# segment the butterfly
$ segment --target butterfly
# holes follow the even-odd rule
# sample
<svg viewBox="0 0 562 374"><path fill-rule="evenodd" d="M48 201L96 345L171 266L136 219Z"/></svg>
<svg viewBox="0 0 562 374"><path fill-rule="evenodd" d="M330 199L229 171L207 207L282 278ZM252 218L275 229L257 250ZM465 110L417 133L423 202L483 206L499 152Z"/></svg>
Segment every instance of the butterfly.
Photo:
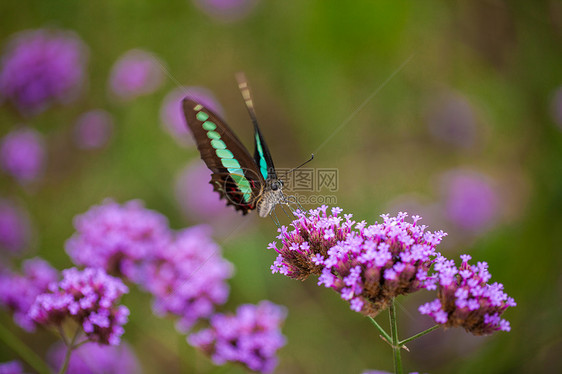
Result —
<svg viewBox="0 0 562 374"><path fill-rule="evenodd" d="M283 182L278 178L270 152L258 125L248 84L243 76L239 74L238 79L239 87L254 126L254 139L255 151L253 157L228 125L214 112L193 98L188 96L182 102L183 111L188 125L194 137L202 159L212 172L211 183L215 191L219 192L221 198L225 198L228 205L233 205L236 210L241 211L244 215L255 209L260 217L265 217L270 214L277 204L289 204L283 192Z"/></svg>

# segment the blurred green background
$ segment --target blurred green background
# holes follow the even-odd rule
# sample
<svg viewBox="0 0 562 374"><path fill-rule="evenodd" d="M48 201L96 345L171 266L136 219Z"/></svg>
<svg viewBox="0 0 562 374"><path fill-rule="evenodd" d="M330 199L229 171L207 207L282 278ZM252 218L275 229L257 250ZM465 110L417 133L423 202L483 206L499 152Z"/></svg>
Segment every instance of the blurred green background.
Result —
<svg viewBox="0 0 562 374"><path fill-rule="evenodd" d="M562 3L558 1L513 1L485 0L449 2L439 1L258 1L246 16L227 21L211 16L188 0L152 1L0 1L0 44L17 31L48 27L74 30L90 48L87 92L72 105L49 110L27 121L1 106L0 135L5 135L14 124L25 123L44 133L48 143L47 173L33 189L25 189L2 174L0 193L20 200L29 212L36 234L35 251L59 269L72 266L63 244L73 234L72 218L110 196L121 202L137 198L168 217L173 229L199 223L183 217L173 193L174 177L188 161L200 158L195 147L181 148L162 128L159 114L164 96L179 84L211 89L225 110L227 120L246 145L251 145L251 126L233 74L244 70L252 89L257 114L277 167L294 167L316 152L311 167L338 169L337 205L358 218L374 223L378 216L413 198L432 228L451 232L441 249L452 258L467 252L477 261L488 261L492 275L519 304L503 315L511 322L512 332L474 338L463 331L438 331L417 340L403 356L406 370L433 373L495 373L562 372L561 274L562 258L562 128L552 116L553 94L562 84ZM359 373L367 369L392 370L392 352L365 318L353 312L335 293L317 286L312 278L303 283L269 272L276 254L265 249L277 233L272 220L244 217L242 227L216 238L236 268L229 301L221 310L234 310L236 305L266 299L287 306L289 314L284 329L289 342L281 351L277 373ZM132 312L124 337L134 348L146 373L207 373L211 368L209 361L186 344L185 337L174 330L173 321L154 317L149 307L150 297L135 289L123 300ZM443 217L431 221L431 211L439 207L441 175L455 169L472 169L493 179L500 202L493 226L476 234L453 228ZM116 103L107 95L107 80L112 66L120 55L131 48L143 48L160 57L168 71L164 85L155 92L126 103ZM115 117L115 131L110 144L102 150L85 152L69 147L68 135L75 116L90 108L105 108ZM468 145L434 136L430 125L445 97L459 97L470 109L472 138ZM432 325L430 319L419 314L416 307L432 297L424 292L399 300L400 334L405 337ZM53 338L46 333L26 334L16 327L4 311L0 320L43 355ZM2 346L0 362L15 358L11 351ZM239 374L244 370L230 366L226 372ZM379 321L386 324L384 312Z"/></svg>

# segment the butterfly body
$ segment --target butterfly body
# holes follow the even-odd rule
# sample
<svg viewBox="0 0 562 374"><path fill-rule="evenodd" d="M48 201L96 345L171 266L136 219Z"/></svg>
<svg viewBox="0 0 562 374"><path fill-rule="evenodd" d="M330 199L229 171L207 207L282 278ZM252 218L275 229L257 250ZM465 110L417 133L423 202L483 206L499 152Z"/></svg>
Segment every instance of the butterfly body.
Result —
<svg viewBox="0 0 562 374"><path fill-rule="evenodd" d="M259 200L257 204L257 209L259 217L266 217L272 210L277 204L286 203L287 199L283 192L281 187L277 188L279 189L274 190L271 188L266 188L263 194Z"/></svg>
<svg viewBox="0 0 562 374"><path fill-rule="evenodd" d="M201 157L212 173L211 180L214 190L227 200L227 205L233 205L235 209L241 211L244 215L253 210L257 210L259 217L266 217L278 203L286 203L286 198L282 191L283 183L278 179L269 150L262 136L253 112L253 106L244 81L244 90L240 82L242 92L254 123L254 130L255 152L253 157L226 123L215 113L190 97L186 97L182 104L187 123L196 141Z"/></svg>

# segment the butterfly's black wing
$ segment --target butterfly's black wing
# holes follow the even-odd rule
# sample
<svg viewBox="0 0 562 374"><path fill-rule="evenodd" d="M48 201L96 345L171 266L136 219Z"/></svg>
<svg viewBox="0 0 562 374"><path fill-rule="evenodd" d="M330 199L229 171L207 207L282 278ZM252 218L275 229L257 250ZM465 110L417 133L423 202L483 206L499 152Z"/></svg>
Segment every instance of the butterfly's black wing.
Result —
<svg viewBox="0 0 562 374"><path fill-rule="evenodd" d="M182 101L183 109L187 123L196 141L201 157L212 172L211 183L216 191L227 200L227 204L233 206L244 214L256 208L257 202L265 189L265 180L255 160L226 123L216 114L193 99L187 97ZM266 144L261 142L263 150L269 155ZM259 131L255 137L262 139Z"/></svg>
<svg viewBox="0 0 562 374"><path fill-rule="evenodd" d="M267 145L263 137L259 128L258 123L254 109L252 97L244 73L238 73L237 77L239 88L243 97L249 114L254 126L254 142L255 146L254 159L262 177L266 180L278 180L272 158Z"/></svg>

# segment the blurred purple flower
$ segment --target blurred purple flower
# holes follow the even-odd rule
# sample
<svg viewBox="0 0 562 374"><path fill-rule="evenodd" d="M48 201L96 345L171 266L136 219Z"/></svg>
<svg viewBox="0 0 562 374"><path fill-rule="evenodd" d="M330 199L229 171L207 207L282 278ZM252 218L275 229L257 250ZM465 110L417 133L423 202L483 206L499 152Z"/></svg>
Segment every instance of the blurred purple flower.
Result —
<svg viewBox="0 0 562 374"><path fill-rule="evenodd" d="M211 172L202 161L197 160L187 165L179 174L176 178L175 187L175 195L183 214L188 218L196 222L204 222L210 224L220 232L232 226L238 222L240 215L233 209L227 207L225 201L220 199L220 195L213 190L213 186L210 184L211 176Z"/></svg>
<svg viewBox="0 0 562 374"><path fill-rule="evenodd" d="M278 238L282 240L282 249L277 249L275 241L268 246L280 253L271 268L274 273L278 272L292 278L303 280L312 274L320 275L318 283L339 293L344 300L348 301L352 310L373 317L388 306L391 300L396 296L413 292L432 284L427 272L439 254L435 249L446 233L425 231L426 226L416 224L422 218L418 216L412 217L413 223L406 222L407 213L401 213L396 217L383 216L383 223L367 226L365 220L357 224L349 213L340 218L341 208L332 208L330 215L326 213L328 207L322 206L307 213L297 212L297 217L291 225L295 228L289 232L284 225Z"/></svg>
<svg viewBox="0 0 562 374"><path fill-rule="evenodd" d="M0 363L0 374L24 374L24 372L22 364L18 361L9 361L11 362Z"/></svg>
<svg viewBox="0 0 562 374"><path fill-rule="evenodd" d="M141 372L139 362L133 351L128 344L123 343L118 346L114 346L100 345L96 343L86 343L73 351L71 356L66 374L95 374L99 373L110 374L136 374ZM52 368L58 373L63 363L67 348L64 344L57 344L48 352L48 360Z"/></svg>
<svg viewBox="0 0 562 374"><path fill-rule="evenodd" d="M208 15L218 20L227 22L234 21L241 19L248 15L254 8L258 2L257 0L194 0L195 5Z"/></svg>
<svg viewBox="0 0 562 374"><path fill-rule="evenodd" d="M454 170L445 174L442 179L442 186L444 198L446 216L458 227L464 230L477 233L489 228L496 219L499 213L500 205L500 199L491 179L483 174L477 172L465 170Z"/></svg>
<svg viewBox="0 0 562 374"><path fill-rule="evenodd" d="M562 131L562 87L559 87L554 93L552 97L551 106L551 111L552 117L554 121L559 127Z"/></svg>
<svg viewBox="0 0 562 374"><path fill-rule="evenodd" d="M155 296L154 309L157 314L162 316L168 314L180 317L177 325L179 330L183 332L189 330L198 319L209 317L214 311L215 305L222 304L228 300L229 288L226 280L232 276L233 268L231 264L222 257L220 247L211 239L209 228L204 226L195 226L178 233L174 243L158 253L155 259L146 264L146 269L143 285Z"/></svg>
<svg viewBox="0 0 562 374"><path fill-rule="evenodd" d="M10 101L24 114L29 115L36 114L44 110L52 103L64 103L72 100L79 94L85 79L85 66L87 58L87 48L79 37L73 32L57 30L39 29L25 31L15 34L8 44L2 57L2 65L0 69L0 96Z"/></svg>
<svg viewBox="0 0 562 374"><path fill-rule="evenodd" d="M107 143L111 136L114 126L113 117L107 111L98 109L99 110L92 110L84 113L77 119L74 130L74 141L77 146L82 149L90 149L101 148Z"/></svg>
<svg viewBox="0 0 562 374"><path fill-rule="evenodd" d="M109 86L112 93L122 100L131 100L137 97L153 93L162 85L164 76L159 58L147 51L139 49L134 49L128 51L121 56L113 66L110 77Z"/></svg>
<svg viewBox="0 0 562 374"><path fill-rule="evenodd" d="M435 268L437 278L438 298L419 307L420 313L431 316L436 323L442 324L447 327L454 327L461 326L467 331L475 335L486 335L498 331L511 331L509 322L500 318L501 314L509 307L517 306L514 300L503 291L503 285L498 283L487 284L491 277L487 263L479 261L477 265L469 265L468 261L472 258L468 255L461 255L462 263L458 269L453 261L442 257L437 260Z"/></svg>
<svg viewBox="0 0 562 374"><path fill-rule="evenodd" d="M53 268L45 261L38 258L27 260L23 262L23 274L17 274L7 270L0 272L0 305L10 310L14 316L14 320L19 326L28 331L33 331L35 328L35 323L28 315L29 310L34 302L37 296L47 291L49 284L57 281L58 275L57 271Z"/></svg>
<svg viewBox="0 0 562 374"><path fill-rule="evenodd" d="M223 110L211 91L202 87L190 86L192 87L179 87L170 92L164 99L160 112L161 121L165 130L172 135L175 140L181 145L185 146L193 144L193 138L187 126L181 105L182 99L188 96L199 102L207 108L213 111L221 117L223 117Z"/></svg>
<svg viewBox="0 0 562 374"><path fill-rule="evenodd" d="M18 254L22 252L26 248L29 243L29 237L31 234L31 227L29 219L26 213L23 209L7 199L0 198L0 250L5 253Z"/></svg>
<svg viewBox="0 0 562 374"><path fill-rule="evenodd" d="M456 146L465 148L469 148L473 146L476 140L477 132L477 120L473 110L467 99L463 96L449 93L441 96L431 104L426 120L431 134L435 139Z"/></svg>
<svg viewBox="0 0 562 374"><path fill-rule="evenodd" d="M102 344L116 345L120 344L120 338L124 332L123 326L128 320L129 311L127 307L117 304L123 294L128 293L128 289L120 279L107 275L103 269L88 268L81 270L71 268L62 271L63 278L59 283L49 285L49 292L38 295L29 311L29 316L38 324L60 326L67 317L76 321L82 328L88 340Z"/></svg>
<svg viewBox="0 0 562 374"><path fill-rule="evenodd" d="M265 373L272 373L277 364L276 352L287 343L280 330L286 316L285 309L268 301L262 301L256 305L247 304L239 306L235 315L216 314L210 320L211 327L193 334L188 337L189 344L200 349L212 358L213 362L219 366L227 362L239 363L254 371Z"/></svg>
<svg viewBox="0 0 562 374"><path fill-rule="evenodd" d="M43 171L44 165L44 160L46 156L44 141L42 135L35 130L28 128L23 128L14 130L6 135L2 140L0 146L0 162L3 169L8 173L23 183L30 182L37 179Z"/></svg>
<svg viewBox="0 0 562 374"><path fill-rule="evenodd" d="M91 207L86 213L75 217L74 224L77 232L66 242L66 250L75 264L106 269L108 273L126 277L132 280L136 280L136 273L141 263L148 260L168 245L171 239L171 235L166 217L157 212L145 208L140 200L133 200L121 205L109 199L101 205Z"/></svg>

